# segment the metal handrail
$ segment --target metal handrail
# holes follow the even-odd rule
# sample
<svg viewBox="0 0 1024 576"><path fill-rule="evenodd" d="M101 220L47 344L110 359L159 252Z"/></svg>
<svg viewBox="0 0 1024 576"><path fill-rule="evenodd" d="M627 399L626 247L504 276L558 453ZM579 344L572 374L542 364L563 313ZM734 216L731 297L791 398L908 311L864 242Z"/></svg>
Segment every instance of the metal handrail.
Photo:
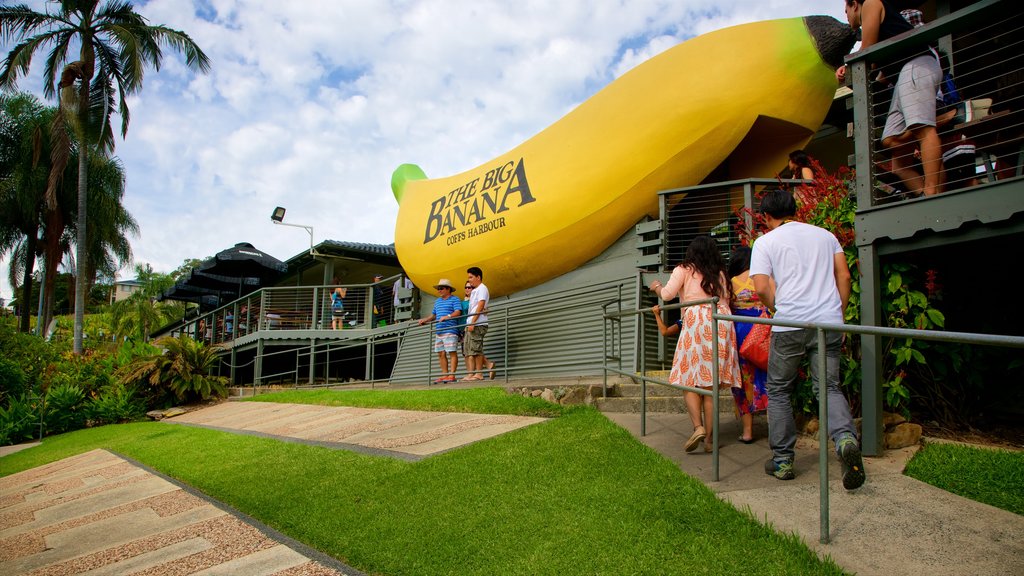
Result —
<svg viewBox="0 0 1024 576"><path fill-rule="evenodd" d="M1014 336L854 325L850 324L787 321L769 318L719 314L716 307L712 310L713 333L718 334L718 320L817 330L818 370L821 380L818 389L819 411L819 488L820 496L819 541L823 544L829 543L828 433L827 385L823 381L826 374L826 350L825 333L830 332L865 334L889 337L1020 348L1024 348L1024 337ZM713 457L712 479L717 482L719 478L718 455L718 419L717 392L719 384L718 363L713 362L712 384L714 409ZM703 394L702 390L672 385L664 381L641 374L630 374L608 367L606 360L605 369L640 379L644 382L641 409L641 435L645 434L645 402L647 381ZM641 328L643 324L643 312L650 311L650 307L604 315L606 319L639 313ZM661 310L670 310L719 300L714 298L662 306ZM717 338L712 338L714 357L717 358ZM639 351L642 358L645 349L641 338Z"/></svg>

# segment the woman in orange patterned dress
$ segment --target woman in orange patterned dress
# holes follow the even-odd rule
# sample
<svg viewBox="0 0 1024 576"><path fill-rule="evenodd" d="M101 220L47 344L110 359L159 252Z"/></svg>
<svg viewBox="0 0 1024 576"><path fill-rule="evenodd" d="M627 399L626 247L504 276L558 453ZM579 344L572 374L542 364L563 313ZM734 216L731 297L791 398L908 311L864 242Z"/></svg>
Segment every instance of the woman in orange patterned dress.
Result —
<svg viewBox="0 0 1024 576"><path fill-rule="evenodd" d="M688 247L684 259L673 271L667 284L663 285L657 280L649 287L663 300L679 299L682 303L718 296L717 312L721 314L731 314L730 306L731 292L726 273L726 266L715 241L709 235L695 237ZM676 347L669 379L670 384L705 389L712 388L713 328L712 307L709 303L683 308L681 333ZM720 388L741 387L741 380L733 322L718 321L718 359ZM687 408L695 430L684 446L687 453L695 450L701 440L705 440L705 452L711 452L713 401L711 395L703 396L694 392L686 392Z"/></svg>

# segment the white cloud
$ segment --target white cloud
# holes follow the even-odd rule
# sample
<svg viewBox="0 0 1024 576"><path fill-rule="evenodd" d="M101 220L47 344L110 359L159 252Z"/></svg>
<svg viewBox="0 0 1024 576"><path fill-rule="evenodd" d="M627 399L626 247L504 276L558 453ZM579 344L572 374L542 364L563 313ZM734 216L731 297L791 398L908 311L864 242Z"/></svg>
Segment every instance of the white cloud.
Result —
<svg viewBox="0 0 1024 576"><path fill-rule="evenodd" d="M314 226L317 242L326 239L392 243L397 207L390 191L390 173L402 162L418 163L430 177L446 176L477 165L534 135L628 69L690 36L740 22L817 13L843 17L841 0L824 3L807 0L746 0L505 2L496 0L329 0L298 2L270 2L258 0L202 0L183 10L184 0L150 0L136 9L150 21L186 31L211 58L212 70L206 77L193 74L171 50L159 72L147 70L144 89L129 102L132 115L128 138L116 148L127 169L126 205L141 225L142 235L132 243L136 259L166 273L188 258L203 257L244 240L280 258L288 258L308 247L308 237L300 231L272 227L268 215L275 205L287 206L289 220ZM19 86L41 94L40 65ZM0 295L11 297L4 264ZM29 3L39 11L46 4L37 0Z"/></svg>

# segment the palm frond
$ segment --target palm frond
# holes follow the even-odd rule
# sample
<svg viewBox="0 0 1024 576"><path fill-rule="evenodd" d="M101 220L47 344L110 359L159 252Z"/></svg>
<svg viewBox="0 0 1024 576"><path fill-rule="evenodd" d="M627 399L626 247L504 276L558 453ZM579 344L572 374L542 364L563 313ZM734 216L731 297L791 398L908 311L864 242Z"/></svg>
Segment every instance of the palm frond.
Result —
<svg viewBox="0 0 1024 576"><path fill-rule="evenodd" d="M52 15L35 11L24 4L9 6L0 6L0 43L7 43L14 38L22 38L31 34L40 27L47 26L53 19Z"/></svg>

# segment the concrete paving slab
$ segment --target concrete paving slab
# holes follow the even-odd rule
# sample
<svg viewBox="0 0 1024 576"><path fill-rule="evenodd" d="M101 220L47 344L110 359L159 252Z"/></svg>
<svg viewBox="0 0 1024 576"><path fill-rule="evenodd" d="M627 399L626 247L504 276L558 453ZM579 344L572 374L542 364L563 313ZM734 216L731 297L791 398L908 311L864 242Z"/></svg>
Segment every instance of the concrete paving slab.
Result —
<svg viewBox="0 0 1024 576"><path fill-rule="evenodd" d="M840 465L829 447L829 544L819 544L819 505L818 442L803 437L797 442L796 480L780 481L765 474L762 467L771 454L766 439L767 426L763 418L755 420L755 444L739 444L740 423L729 417L723 418L718 482L712 480L711 454L684 452L683 445L694 429L685 414L648 413L645 437L640 435L640 414L608 414L609 418L715 491L720 497L780 531L794 533L822 557L829 556L843 568L860 576L897 574L931 576L975 575L1024 575L1024 517L948 493L908 477L901 472L918 447L887 451L883 456L865 458L866 484L858 490L846 491L841 486Z"/></svg>
<svg viewBox="0 0 1024 576"><path fill-rule="evenodd" d="M6 520L0 540L0 574L52 573L57 574L125 574L144 570L151 573L260 574L361 574L354 569L305 546L217 502L208 499L143 466L103 450L97 450L0 479L0 488L10 496L0 501L0 517ZM143 481L123 484L120 476L137 476L140 469L147 475ZM75 469L83 476L77 480L68 476ZM11 506L22 506L21 512L11 513ZM81 492L82 485L91 485L94 490ZM32 502L34 507L25 509L25 502Z"/></svg>
<svg viewBox="0 0 1024 576"><path fill-rule="evenodd" d="M84 576L120 576L150 569L154 567L173 562L189 556L201 553L210 549L215 545L211 542L203 538L192 538L184 541L171 544L148 553L145 553L86 572Z"/></svg>
<svg viewBox="0 0 1024 576"><path fill-rule="evenodd" d="M374 454L395 455L409 459L420 459L546 420L542 418L505 415L487 415L462 413L318 406L261 402L229 402L202 409L171 419L166 422L214 428L220 430L240 432L343 449L365 449ZM309 418L315 425L302 425L303 418Z"/></svg>

